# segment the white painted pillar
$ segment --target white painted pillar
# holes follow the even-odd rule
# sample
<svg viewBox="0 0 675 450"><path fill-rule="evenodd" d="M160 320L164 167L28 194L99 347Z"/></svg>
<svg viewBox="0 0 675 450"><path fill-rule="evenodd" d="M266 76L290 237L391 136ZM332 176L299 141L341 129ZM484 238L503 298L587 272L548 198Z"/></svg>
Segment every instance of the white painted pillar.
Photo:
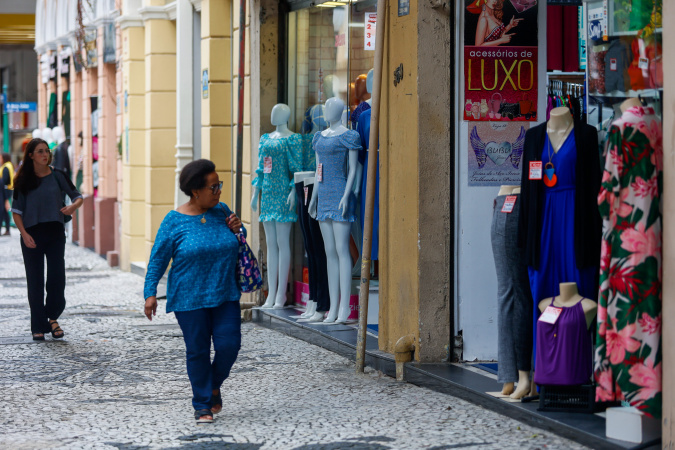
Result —
<svg viewBox="0 0 675 450"><path fill-rule="evenodd" d="M175 208L189 199L179 188L179 178L181 170L185 165L193 160L193 77L193 7L189 0L177 0L176 36L177 42L176 48L177 80L176 96L177 100L177 128L176 133L177 137L176 150Z"/></svg>

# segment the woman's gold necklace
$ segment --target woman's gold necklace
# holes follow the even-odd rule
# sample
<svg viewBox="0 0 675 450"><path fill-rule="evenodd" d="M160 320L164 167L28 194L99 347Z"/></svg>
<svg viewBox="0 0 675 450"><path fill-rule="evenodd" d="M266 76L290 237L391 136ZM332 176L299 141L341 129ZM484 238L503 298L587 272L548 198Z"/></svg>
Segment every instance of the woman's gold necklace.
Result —
<svg viewBox="0 0 675 450"><path fill-rule="evenodd" d="M202 216L201 220L199 221L203 224L206 223L205 214L206 214L205 212Z"/></svg>

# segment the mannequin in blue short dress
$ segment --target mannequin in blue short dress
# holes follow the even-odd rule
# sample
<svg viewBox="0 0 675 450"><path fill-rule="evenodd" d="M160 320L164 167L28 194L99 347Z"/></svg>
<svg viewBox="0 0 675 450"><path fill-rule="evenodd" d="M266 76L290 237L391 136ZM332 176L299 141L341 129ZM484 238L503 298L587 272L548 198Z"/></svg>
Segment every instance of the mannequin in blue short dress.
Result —
<svg viewBox="0 0 675 450"><path fill-rule="evenodd" d="M351 188L355 182L358 156L358 151L361 147L358 133L343 126L341 120L345 102L335 97L327 100L323 113L330 124L328 129L316 134L311 145L316 153L317 172L315 185L309 207L309 213L319 221L327 258L330 310L324 322L346 323L350 314L351 275L352 263L349 248L351 223L355 221L356 200Z"/></svg>
<svg viewBox="0 0 675 450"><path fill-rule="evenodd" d="M292 223L297 221L293 174L302 170L301 162L302 144L300 135L290 131L286 125L290 116L290 108L284 104L278 104L273 107L271 114L271 123L277 127L275 132L261 136L259 147L259 164L256 170L257 177L253 181L254 192L251 202L252 211L257 211L258 198L262 190L260 218L265 231L267 247L268 295L263 308L283 308L286 302L286 290L291 260L290 237Z"/></svg>

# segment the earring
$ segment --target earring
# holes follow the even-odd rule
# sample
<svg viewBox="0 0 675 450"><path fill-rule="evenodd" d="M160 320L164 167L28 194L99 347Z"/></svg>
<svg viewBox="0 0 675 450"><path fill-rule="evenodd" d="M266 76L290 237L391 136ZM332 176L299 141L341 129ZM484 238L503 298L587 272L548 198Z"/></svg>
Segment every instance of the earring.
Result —
<svg viewBox="0 0 675 450"><path fill-rule="evenodd" d="M199 197L200 196L196 196L197 200Z"/></svg>

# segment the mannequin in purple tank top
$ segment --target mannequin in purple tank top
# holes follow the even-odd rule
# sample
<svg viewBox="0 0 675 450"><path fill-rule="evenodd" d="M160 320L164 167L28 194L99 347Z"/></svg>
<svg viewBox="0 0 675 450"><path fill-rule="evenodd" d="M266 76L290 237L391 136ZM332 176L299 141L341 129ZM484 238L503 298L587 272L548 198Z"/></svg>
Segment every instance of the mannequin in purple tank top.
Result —
<svg viewBox="0 0 675 450"><path fill-rule="evenodd" d="M550 306L563 309L554 324L539 322L537 329L537 366L534 379L538 385L575 385L589 382L592 371L592 345L589 328L595 321L597 306L595 301L585 298L578 293L577 284L573 282L559 283L560 295L553 298L548 298L541 301L538 306L542 313Z"/></svg>

